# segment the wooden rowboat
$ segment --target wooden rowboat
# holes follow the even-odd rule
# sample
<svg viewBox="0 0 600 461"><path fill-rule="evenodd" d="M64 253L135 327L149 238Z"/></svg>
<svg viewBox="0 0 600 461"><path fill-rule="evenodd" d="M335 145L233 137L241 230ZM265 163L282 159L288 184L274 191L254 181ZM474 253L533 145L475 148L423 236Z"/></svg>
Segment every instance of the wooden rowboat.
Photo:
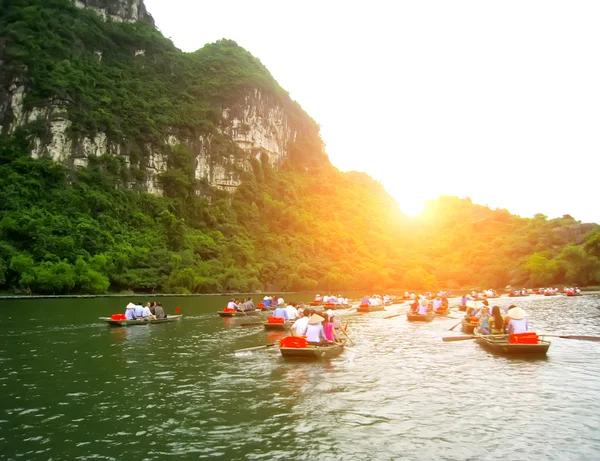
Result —
<svg viewBox="0 0 600 461"><path fill-rule="evenodd" d="M385 310L383 305L377 306L366 305L361 305L356 308L357 312L362 313L367 313L372 312L381 311Z"/></svg>
<svg viewBox="0 0 600 461"><path fill-rule="evenodd" d="M434 311L435 315L440 317L443 316L447 316L450 314L450 310L451 309L447 308L442 310L440 309L437 310L439 311Z"/></svg>
<svg viewBox="0 0 600 461"><path fill-rule="evenodd" d="M475 334L477 342L484 348L490 351L498 354L514 356L544 356L546 355L551 343L549 341L541 340L541 338L537 344L510 344L508 335L486 336Z"/></svg>
<svg viewBox="0 0 600 461"><path fill-rule="evenodd" d="M435 317L435 313L431 312L427 314L423 315L424 314L410 313L411 312L407 313L407 321L414 322L418 321L423 322L431 322Z"/></svg>
<svg viewBox="0 0 600 461"><path fill-rule="evenodd" d="M294 322L275 323L271 323L265 322L262 324L264 325L264 329L268 331L285 331L290 329Z"/></svg>
<svg viewBox="0 0 600 461"><path fill-rule="evenodd" d="M321 345L310 345L306 348L302 348L280 347L281 356L286 360L326 360L340 355L343 351L345 342L341 344Z"/></svg>
<svg viewBox="0 0 600 461"><path fill-rule="evenodd" d="M181 319L182 315L168 315L167 318L162 319L150 320L114 320L109 317L99 317L99 319L105 322L111 326L142 326L152 324L166 323L178 321Z"/></svg>
<svg viewBox="0 0 600 461"><path fill-rule="evenodd" d="M579 293L571 294L573 293L566 293L566 296L572 297L575 296L583 296L583 294Z"/></svg>
<svg viewBox="0 0 600 461"><path fill-rule="evenodd" d="M254 310L256 311L234 312L229 312L219 311L217 312L219 316L224 317L241 317L255 315L257 315L261 312Z"/></svg>
<svg viewBox="0 0 600 461"><path fill-rule="evenodd" d="M458 305L458 310L464 312L466 311L467 307L466 305L460 305L459 307Z"/></svg>

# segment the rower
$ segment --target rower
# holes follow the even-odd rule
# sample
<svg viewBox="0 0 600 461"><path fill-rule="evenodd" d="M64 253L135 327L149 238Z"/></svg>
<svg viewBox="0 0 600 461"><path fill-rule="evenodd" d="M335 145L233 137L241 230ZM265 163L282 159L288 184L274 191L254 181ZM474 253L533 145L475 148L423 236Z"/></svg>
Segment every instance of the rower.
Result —
<svg viewBox="0 0 600 461"><path fill-rule="evenodd" d="M162 306L161 302L158 302L155 308L155 315L157 319L166 319L167 317Z"/></svg>

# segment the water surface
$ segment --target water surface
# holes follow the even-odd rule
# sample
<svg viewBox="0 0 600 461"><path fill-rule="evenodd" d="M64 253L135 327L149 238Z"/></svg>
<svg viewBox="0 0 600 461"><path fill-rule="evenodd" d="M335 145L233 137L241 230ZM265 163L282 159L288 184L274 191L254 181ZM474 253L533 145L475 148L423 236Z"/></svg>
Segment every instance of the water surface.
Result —
<svg viewBox="0 0 600 461"><path fill-rule="evenodd" d="M98 317L121 311L128 300L109 298L0 301L0 459L109 459L146 460L187 459L384 460L388 459L463 460L600 459L600 343L553 338L547 359L511 359L495 356L471 341L444 343L441 337L455 334L448 331L458 320L438 319L429 324L407 323L404 317L384 319L390 312L344 315L354 345L337 358L321 363L284 363L276 348L235 354L237 349L275 342L281 335L262 331L262 327L240 327L242 323L255 322L262 317L223 319L214 313L226 302L224 297L209 296L193 298L161 298L168 313L181 306L184 317L179 323L113 329L97 321ZM518 299L499 298L496 304L507 305L516 301L529 313L531 328L539 332L600 336L600 295L588 295L577 298L532 296ZM388 311L406 311L406 306L391 306Z"/></svg>

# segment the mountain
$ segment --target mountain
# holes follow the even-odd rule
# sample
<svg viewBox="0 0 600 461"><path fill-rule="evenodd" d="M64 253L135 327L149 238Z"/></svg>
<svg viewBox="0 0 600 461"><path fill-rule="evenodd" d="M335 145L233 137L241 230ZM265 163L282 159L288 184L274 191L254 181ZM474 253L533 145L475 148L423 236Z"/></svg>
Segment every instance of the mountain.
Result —
<svg viewBox="0 0 600 461"><path fill-rule="evenodd" d="M364 173L337 171L326 155L318 124L284 91L258 59L232 41L222 40L188 54L180 51L158 31L142 0L14 0L0 4L0 197L0 290L40 293L101 293L111 291L213 292L259 290L374 290L478 285L499 287L509 283L594 283L600 280L597 225L588 229L570 217L560 220L524 219L454 198L443 198L430 204L423 218L409 220L382 186Z"/></svg>

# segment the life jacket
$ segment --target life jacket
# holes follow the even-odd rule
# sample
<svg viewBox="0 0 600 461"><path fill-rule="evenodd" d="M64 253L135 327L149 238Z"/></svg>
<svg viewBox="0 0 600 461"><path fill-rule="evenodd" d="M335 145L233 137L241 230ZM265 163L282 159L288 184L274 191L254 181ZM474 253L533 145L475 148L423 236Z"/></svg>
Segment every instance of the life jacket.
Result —
<svg viewBox="0 0 600 461"><path fill-rule="evenodd" d="M282 317L268 317L267 319L267 323L272 324L283 324L285 321L286 320Z"/></svg>
<svg viewBox="0 0 600 461"><path fill-rule="evenodd" d="M280 347L291 348L304 348L308 347L308 343L306 337L290 336L286 336L280 339L279 345Z"/></svg>

